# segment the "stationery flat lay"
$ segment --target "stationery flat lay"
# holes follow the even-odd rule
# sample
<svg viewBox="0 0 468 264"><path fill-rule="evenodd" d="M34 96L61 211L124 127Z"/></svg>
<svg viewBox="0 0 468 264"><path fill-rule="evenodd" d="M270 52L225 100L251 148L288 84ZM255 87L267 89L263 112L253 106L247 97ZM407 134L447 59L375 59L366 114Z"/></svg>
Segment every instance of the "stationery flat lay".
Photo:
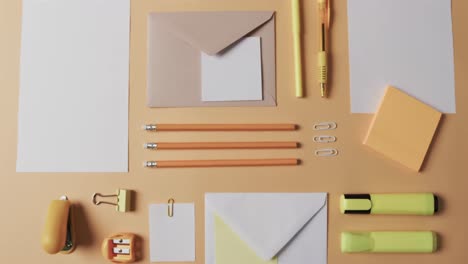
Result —
<svg viewBox="0 0 468 264"><path fill-rule="evenodd" d="M466 263L467 215L464 211L468 198L465 194L468 183L465 166L468 148L465 100L468 96L467 60L468 35L463 30L468 2L461 0L179 0L30 0L14 1L0 0L0 71L2 132L0 158L5 216L0 219L2 259L9 263L136 263L275 264Z"/></svg>

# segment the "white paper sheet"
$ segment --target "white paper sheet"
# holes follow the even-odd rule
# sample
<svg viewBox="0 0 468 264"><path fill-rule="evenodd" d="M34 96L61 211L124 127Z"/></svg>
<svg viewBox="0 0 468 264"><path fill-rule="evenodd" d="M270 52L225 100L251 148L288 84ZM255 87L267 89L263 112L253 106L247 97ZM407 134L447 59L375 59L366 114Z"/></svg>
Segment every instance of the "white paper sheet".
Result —
<svg viewBox="0 0 468 264"><path fill-rule="evenodd" d="M156 204L150 205L149 209L150 249L150 258L151 262L190 262L195 261L195 208L193 203L174 203L173 217L168 217L168 204Z"/></svg>
<svg viewBox="0 0 468 264"><path fill-rule="evenodd" d="M351 96L351 113L375 113L387 85L392 85L445 113L456 113L455 96L453 46L451 11L451 0L348 0L349 53Z"/></svg>
<svg viewBox="0 0 468 264"><path fill-rule="evenodd" d="M211 56L202 52L201 60L202 70L202 101L248 101L263 100L262 89L261 43L260 37L248 37L236 44L220 55Z"/></svg>
<svg viewBox="0 0 468 264"><path fill-rule="evenodd" d="M128 172L128 97L130 0L23 0L23 8L18 135L17 172Z"/></svg>

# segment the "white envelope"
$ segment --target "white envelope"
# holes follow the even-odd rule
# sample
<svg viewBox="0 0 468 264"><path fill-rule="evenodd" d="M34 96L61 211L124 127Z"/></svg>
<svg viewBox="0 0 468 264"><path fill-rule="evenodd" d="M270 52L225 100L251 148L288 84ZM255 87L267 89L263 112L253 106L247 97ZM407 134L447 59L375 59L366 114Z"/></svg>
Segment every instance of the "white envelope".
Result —
<svg viewBox="0 0 468 264"><path fill-rule="evenodd" d="M327 193L206 193L205 198L205 264L216 264L215 249L215 215L219 216L246 244L252 250L263 260L269 260L277 256L279 264L327 264Z"/></svg>

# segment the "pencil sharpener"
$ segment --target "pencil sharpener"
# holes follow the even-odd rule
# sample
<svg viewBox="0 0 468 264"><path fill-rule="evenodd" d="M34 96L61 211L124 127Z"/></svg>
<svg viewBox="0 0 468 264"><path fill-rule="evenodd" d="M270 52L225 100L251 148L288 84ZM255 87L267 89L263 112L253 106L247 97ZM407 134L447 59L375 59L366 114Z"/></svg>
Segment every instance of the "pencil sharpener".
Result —
<svg viewBox="0 0 468 264"><path fill-rule="evenodd" d="M101 251L103 256L107 259L115 263L131 263L137 261L137 256L138 240L136 234L126 233L119 233L111 236L105 239L102 244Z"/></svg>

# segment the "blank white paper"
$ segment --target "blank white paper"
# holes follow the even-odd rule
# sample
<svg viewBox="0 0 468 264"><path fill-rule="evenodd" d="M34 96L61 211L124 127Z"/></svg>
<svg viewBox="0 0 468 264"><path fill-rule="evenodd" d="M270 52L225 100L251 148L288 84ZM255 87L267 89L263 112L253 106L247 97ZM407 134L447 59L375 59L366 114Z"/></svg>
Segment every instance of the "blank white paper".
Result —
<svg viewBox="0 0 468 264"><path fill-rule="evenodd" d="M451 8L451 0L348 0L349 53L351 96L351 113L375 113L387 86L392 85L440 111L446 113L456 113L455 100L454 65Z"/></svg>
<svg viewBox="0 0 468 264"><path fill-rule="evenodd" d="M149 206L150 258L151 262L191 262L195 261L195 207L193 203L175 203L173 209L173 217L168 217L168 204L154 204Z"/></svg>
<svg viewBox="0 0 468 264"><path fill-rule="evenodd" d="M248 37L235 44L223 53L212 56L206 54L202 52L201 57L202 85L202 101L248 101L263 100L262 87L261 45L259 37Z"/></svg>
<svg viewBox="0 0 468 264"><path fill-rule="evenodd" d="M128 101L130 0L23 0L22 36L21 55L17 166L17 172L128 172Z"/></svg>

